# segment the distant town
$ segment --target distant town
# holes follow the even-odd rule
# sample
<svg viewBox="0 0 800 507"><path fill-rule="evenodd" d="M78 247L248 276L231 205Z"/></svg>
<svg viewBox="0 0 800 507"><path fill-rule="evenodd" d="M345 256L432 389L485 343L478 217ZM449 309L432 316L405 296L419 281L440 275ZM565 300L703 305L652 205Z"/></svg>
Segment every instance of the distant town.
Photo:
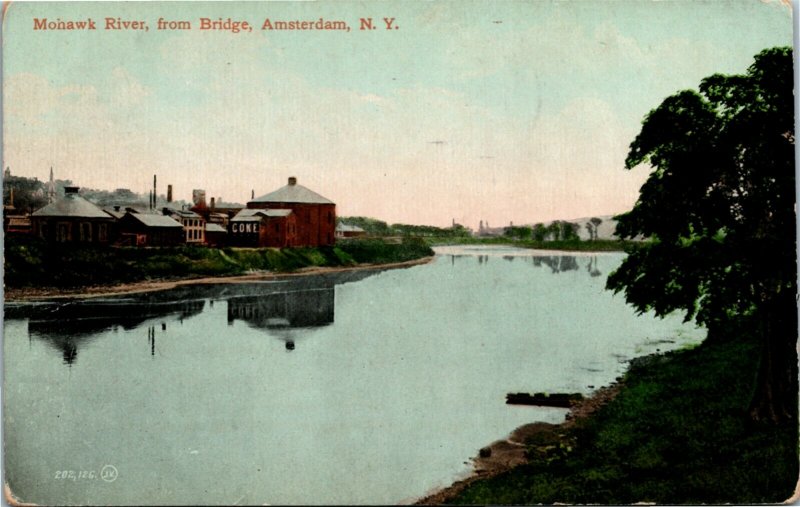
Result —
<svg viewBox="0 0 800 507"><path fill-rule="evenodd" d="M475 230L453 221L449 228L422 225L392 224L368 217L337 217L335 203L298 182L297 177L288 177L286 185L258 197L253 189L248 203L228 202L219 197L208 197L204 189L193 189L190 202L174 198L172 185L167 183L165 192L160 194L157 175L153 175L153 186L146 195L123 188L110 191L81 188L69 180L55 179L52 167L48 182L13 175L6 167L3 187L4 231L7 236L33 236L48 242L137 247L152 247L186 245L283 248L329 246L338 241L361 237L412 236L454 238L506 238L512 240L555 241L609 239L613 237L615 221L607 216L521 225L492 226L481 219Z"/></svg>

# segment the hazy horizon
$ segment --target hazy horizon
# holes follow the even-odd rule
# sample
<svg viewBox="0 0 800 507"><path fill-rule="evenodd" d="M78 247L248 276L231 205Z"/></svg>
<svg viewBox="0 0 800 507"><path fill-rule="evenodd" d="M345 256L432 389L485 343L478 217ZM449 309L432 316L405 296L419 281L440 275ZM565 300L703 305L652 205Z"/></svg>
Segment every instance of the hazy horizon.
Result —
<svg viewBox="0 0 800 507"><path fill-rule="evenodd" d="M374 217L388 222L448 226L452 220L475 229L480 219L494 226L618 214L631 208L648 170L624 171L624 159L645 115L671 93L697 86L702 78L715 73L743 73L762 48L792 44L791 7L783 3L739 0L712 2L418 2L132 3L11 3L5 11L3 36L4 164L13 174L47 181L51 165L57 179L69 179L81 187L147 193L157 173L160 194L172 183L175 199L191 200L192 189L205 189L208 196L241 203L285 185L288 177L337 203L338 215ZM265 20L344 20L352 31L298 31L260 30ZM199 18L249 20L253 32L197 31ZM98 30L34 30L34 19L77 20L95 19ZM147 21L149 31L103 30L105 17ZM158 31L157 19L190 20L192 31ZM360 18L374 18L376 30L359 30ZM388 31L382 18L394 18Z"/></svg>

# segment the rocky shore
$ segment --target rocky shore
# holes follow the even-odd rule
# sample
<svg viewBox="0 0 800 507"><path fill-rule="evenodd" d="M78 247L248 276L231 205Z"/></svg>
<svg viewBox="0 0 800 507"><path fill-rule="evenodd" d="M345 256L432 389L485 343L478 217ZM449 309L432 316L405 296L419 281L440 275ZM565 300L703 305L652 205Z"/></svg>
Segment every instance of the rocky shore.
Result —
<svg viewBox="0 0 800 507"><path fill-rule="evenodd" d="M428 505L443 504L454 498L465 488L473 482L498 475L520 465L536 460L544 460L561 445L569 445L569 433L576 422L591 415L615 397L622 387L622 383L616 382L595 392L572 406L563 423L555 424L535 422L521 426L505 438L494 442L488 446L480 449L478 455L472 458L473 470L471 475L443 489L433 492L414 502L415 505Z"/></svg>

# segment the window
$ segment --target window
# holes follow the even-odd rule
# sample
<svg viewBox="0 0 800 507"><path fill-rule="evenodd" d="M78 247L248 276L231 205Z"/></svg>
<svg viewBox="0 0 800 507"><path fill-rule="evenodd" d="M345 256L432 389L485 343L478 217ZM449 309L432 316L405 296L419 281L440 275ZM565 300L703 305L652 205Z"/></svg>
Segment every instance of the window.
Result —
<svg viewBox="0 0 800 507"><path fill-rule="evenodd" d="M62 222L57 224L56 241L61 242L67 242L71 240L71 224L69 223Z"/></svg>
<svg viewBox="0 0 800 507"><path fill-rule="evenodd" d="M47 226L46 222L41 222L39 232L39 236L43 239L47 239Z"/></svg>
<svg viewBox="0 0 800 507"><path fill-rule="evenodd" d="M92 228L91 223L87 222L81 222L79 225L79 240L82 242L92 242Z"/></svg>
<svg viewBox="0 0 800 507"><path fill-rule="evenodd" d="M98 241L101 242L108 242L107 224L100 224L98 227Z"/></svg>

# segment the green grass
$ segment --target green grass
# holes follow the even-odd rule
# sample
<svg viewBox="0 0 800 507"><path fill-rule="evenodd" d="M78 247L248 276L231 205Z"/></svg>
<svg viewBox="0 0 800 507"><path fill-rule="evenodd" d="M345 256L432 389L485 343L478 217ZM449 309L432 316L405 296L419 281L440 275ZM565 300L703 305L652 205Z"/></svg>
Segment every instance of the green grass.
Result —
<svg viewBox="0 0 800 507"><path fill-rule="evenodd" d="M199 246L186 246L162 248L115 248L94 246L50 245L33 238L7 238L5 245L5 285L9 288L35 287L74 288L101 285L109 285L147 280L237 275L255 271L291 272L308 267L330 267L353 266L359 263L382 264L416 259L434 254L427 245L415 240L405 241L401 244L392 244L377 240L347 242L340 246L309 248L263 248L259 249L233 248L218 249Z"/></svg>
<svg viewBox="0 0 800 507"><path fill-rule="evenodd" d="M754 388L757 348L743 337L724 343L705 343L690 350L680 350L634 364L626 375L624 388L615 399L593 416L580 421L563 440L560 453L550 454L491 479L475 482L452 501L461 504L599 503L604 504L628 504L638 502L675 503L745 503L779 502L791 497L798 475L798 438L796 421L780 426L752 423L745 413ZM536 447L532 445L530 455L538 455Z"/></svg>

